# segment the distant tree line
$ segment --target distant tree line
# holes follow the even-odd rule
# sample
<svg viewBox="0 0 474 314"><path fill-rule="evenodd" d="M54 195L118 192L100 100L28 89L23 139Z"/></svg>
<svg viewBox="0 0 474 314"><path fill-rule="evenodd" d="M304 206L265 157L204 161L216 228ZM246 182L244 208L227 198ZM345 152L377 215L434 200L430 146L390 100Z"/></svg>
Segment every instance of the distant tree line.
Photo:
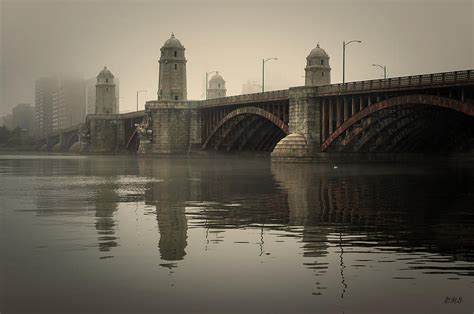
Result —
<svg viewBox="0 0 474 314"><path fill-rule="evenodd" d="M9 150L13 149L24 150L30 150L34 149L35 145L35 140L28 130L22 129L18 127L12 130L10 130L4 126L0 126L0 150Z"/></svg>

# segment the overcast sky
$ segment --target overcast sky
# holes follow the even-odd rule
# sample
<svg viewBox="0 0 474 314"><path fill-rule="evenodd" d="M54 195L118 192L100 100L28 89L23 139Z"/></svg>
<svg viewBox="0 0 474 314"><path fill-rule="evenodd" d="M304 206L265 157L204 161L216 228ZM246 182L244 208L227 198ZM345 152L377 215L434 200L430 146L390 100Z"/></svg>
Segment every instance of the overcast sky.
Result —
<svg viewBox="0 0 474 314"><path fill-rule="evenodd" d="M219 70L227 83L228 95L241 94L242 84L249 80L261 83L261 58L278 57L278 61L268 62L266 68L266 82L271 89L283 89L304 84L305 58L318 41L331 57L332 83L342 81L342 40L362 39L363 44L351 44L346 50L346 81L380 78L383 70L370 66L374 63L386 65L389 77L474 68L474 0L461 0L385 1L381 0L311 1L286 0L282 1L260 0L177 1L55 0L0 0L0 94L0 115L7 114L14 105L24 102L34 104L34 79L53 74L75 74L85 78L95 77L105 64L120 80L121 112L136 110L136 89L146 89L147 93L141 95L141 109L145 100L156 100L160 48L173 31L186 48L188 99L202 99L205 71Z"/></svg>

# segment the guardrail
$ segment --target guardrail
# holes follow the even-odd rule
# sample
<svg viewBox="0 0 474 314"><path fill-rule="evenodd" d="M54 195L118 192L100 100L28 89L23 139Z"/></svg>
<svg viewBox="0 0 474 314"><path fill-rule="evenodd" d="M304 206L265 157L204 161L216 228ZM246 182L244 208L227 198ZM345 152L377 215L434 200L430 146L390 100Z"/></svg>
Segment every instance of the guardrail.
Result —
<svg viewBox="0 0 474 314"><path fill-rule="evenodd" d="M456 71L440 73L427 74L399 77L364 81L360 81L322 86L318 88L318 94L327 94L343 92L366 91L397 88L432 86L456 83L460 83L474 81L474 70L464 70L462 71Z"/></svg>
<svg viewBox="0 0 474 314"><path fill-rule="evenodd" d="M272 91L260 93L247 94L220 98L211 99L202 101L199 105L199 107L209 107L226 105L233 104L253 102L268 101L281 100L288 99L288 90L275 90L277 91Z"/></svg>

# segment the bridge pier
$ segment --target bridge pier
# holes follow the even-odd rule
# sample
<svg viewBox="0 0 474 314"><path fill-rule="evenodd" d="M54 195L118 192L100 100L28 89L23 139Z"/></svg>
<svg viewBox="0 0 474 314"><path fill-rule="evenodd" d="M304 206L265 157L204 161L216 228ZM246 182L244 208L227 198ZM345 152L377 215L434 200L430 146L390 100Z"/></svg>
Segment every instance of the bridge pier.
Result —
<svg viewBox="0 0 474 314"><path fill-rule="evenodd" d="M322 121L327 124L326 119L322 119L321 114L326 115L329 110L329 127L331 128L332 124L333 108L329 105L327 108L320 98L314 96L314 88L290 88L289 93L289 135L279 141L272 153L272 161L303 161L310 160L315 153L319 152L321 141L321 130L326 130L320 126Z"/></svg>
<svg viewBox="0 0 474 314"><path fill-rule="evenodd" d="M87 116L86 122L88 125L88 129L90 133L90 141L88 149L88 153L114 153L123 152L125 147L125 120L121 119L116 115L97 114Z"/></svg>
<svg viewBox="0 0 474 314"><path fill-rule="evenodd" d="M146 110L150 112L152 122L152 138L151 145L141 151L145 153L168 155L172 154L185 155L194 152L200 151L202 143L201 138L201 114L199 110L197 101L171 101L161 100L159 101L151 101L146 103Z"/></svg>

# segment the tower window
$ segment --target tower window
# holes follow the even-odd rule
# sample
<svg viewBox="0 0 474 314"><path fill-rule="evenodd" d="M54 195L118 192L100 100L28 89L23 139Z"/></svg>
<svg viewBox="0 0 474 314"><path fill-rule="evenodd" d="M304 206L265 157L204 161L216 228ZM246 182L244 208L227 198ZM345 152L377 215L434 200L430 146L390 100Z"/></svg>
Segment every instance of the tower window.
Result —
<svg viewBox="0 0 474 314"><path fill-rule="evenodd" d="M310 59L308 65L311 65L311 61Z"/></svg>
<svg viewBox="0 0 474 314"><path fill-rule="evenodd" d="M177 57L177 51L174 51L174 57Z"/></svg>
<svg viewBox="0 0 474 314"><path fill-rule="evenodd" d="M106 78L106 83L108 83L108 78Z"/></svg>
<svg viewBox="0 0 474 314"><path fill-rule="evenodd" d="M177 64L174 65L175 70L177 70Z"/></svg>
<svg viewBox="0 0 474 314"><path fill-rule="evenodd" d="M324 65L324 60L321 60L321 65Z"/></svg>

